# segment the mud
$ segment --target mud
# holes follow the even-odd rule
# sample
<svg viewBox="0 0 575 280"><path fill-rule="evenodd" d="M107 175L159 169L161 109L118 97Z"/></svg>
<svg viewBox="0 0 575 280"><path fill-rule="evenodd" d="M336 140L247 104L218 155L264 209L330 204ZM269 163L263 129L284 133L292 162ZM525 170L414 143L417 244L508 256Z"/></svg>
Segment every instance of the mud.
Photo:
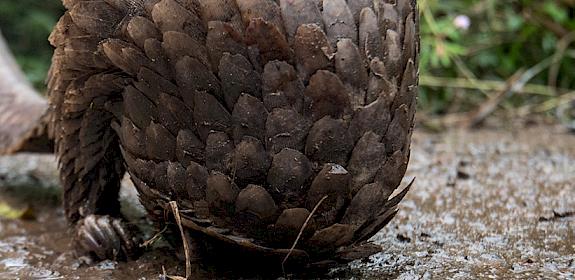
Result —
<svg viewBox="0 0 575 280"><path fill-rule="evenodd" d="M325 278L358 279L423 279L516 278L523 279L548 278L574 279L575 273L575 136L553 126L539 126L510 132L501 130L457 131L439 134L416 133L413 138L411 161L405 181L416 177L415 185L402 204L400 212L393 221L372 239L383 246L383 251L367 260L355 262L344 268L333 271ZM159 279L165 267L167 274L183 274L182 262L174 258L161 243L138 260L126 263L105 262L88 265L86 260L74 256L70 246L72 234L57 201L58 191L54 160L50 156L20 155L0 158L0 201L9 202L17 207L31 207L36 217L31 220L11 220L0 218L0 279ZM134 223L145 224L140 211L134 207L134 194L127 187L123 194L125 208Z"/></svg>

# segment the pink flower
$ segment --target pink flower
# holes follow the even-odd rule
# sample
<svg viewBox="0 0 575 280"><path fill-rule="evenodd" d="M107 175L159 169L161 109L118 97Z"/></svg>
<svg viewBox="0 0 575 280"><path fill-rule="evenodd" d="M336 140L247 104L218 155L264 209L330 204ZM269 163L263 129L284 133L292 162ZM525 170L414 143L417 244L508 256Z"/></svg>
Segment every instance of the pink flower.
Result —
<svg viewBox="0 0 575 280"><path fill-rule="evenodd" d="M454 18L453 23L454 24L456 28L463 30L468 30L471 24L471 21L469 17L465 15L459 15Z"/></svg>

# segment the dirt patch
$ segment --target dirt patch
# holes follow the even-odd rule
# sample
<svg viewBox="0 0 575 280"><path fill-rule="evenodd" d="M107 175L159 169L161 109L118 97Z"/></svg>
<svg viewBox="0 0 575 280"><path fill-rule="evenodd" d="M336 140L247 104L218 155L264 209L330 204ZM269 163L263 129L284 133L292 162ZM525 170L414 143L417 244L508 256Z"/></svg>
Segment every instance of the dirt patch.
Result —
<svg viewBox="0 0 575 280"><path fill-rule="evenodd" d="M413 151L407 177L417 177L415 186L402 205L402 209L390 225L372 239L384 247L384 252L372 257L369 262L357 262L343 272L363 278L386 275L404 279L452 278L457 279L484 278L573 278L575 269L575 219L571 214L575 207L575 137L553 127L539 127L512 133L500 131L451 132L446 134L415 134L413 141Z"/></svg>
<svg viewBox="0 0 575 280"><path fill-rule="evenodd" d="M536 127L512 132L498 130L456 131L440 134L415 133L411 161L406 180L417 177L415 185L402 204L400 212L390 225L376 235L372 241L382 245L383 251L367 260L354 262L350 266L331 272L331 277L379 279L384 277L404 279L457 278L573 278L575 269L575 142L575 136L554 127ZM125 263L104 262L96 265L87 265L71 253L70 242L71 233L58 206L39 206L31 203L37 214L36 220L0 220L0 278L83 279L158 279L163 265L172 274L184 274L183 263L174 258L163 248L150 251L137 261ZM54 181L54 166L52 157L22 156L0 158L0 199L14 200L14 186L41 185L49 190ZM25 201L31 197L26 195L15 200ZM37 197L46 197L31 188ZM137 208L132 216L139 216ZM129 192L124 196L133 199Z"/></svg>

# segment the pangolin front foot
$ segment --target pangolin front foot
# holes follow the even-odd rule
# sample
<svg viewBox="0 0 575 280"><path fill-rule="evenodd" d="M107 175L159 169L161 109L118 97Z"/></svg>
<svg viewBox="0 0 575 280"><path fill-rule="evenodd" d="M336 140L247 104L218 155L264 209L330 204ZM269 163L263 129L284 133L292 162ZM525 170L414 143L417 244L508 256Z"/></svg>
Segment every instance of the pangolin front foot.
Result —
<svg viewBox="0 0 575 280"><path fill-rule="evenodd" d="M142 251L139 246L140 241L136 230L130 227L120 218L115 218L105 215L89 215L78 223L76 240L75 241L78 253L99 260L103 260L108 259L121 261L138 258Z"/></svg>

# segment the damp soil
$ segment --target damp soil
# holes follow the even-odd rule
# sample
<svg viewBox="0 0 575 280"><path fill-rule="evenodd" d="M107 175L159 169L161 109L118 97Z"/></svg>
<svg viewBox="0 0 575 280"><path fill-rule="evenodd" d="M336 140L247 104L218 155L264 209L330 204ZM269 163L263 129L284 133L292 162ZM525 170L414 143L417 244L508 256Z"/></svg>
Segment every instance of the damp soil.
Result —
<svg viewBox="0 0 575 280"><path fill-rule="evenodd" d="M372 241L382 246L382 252L371 257L330 272L325 278L356 279L432 279L507 278L530 279L540 278L561 279L574 279L575 272L575 136L555 126L538 126L528 128L507 130L487 129L472 131L453 131L436 134L420 132L414 134L410 164L404 183L415 177L416 183L401 205L400 212L389 225L373 237ZM24 155L0 157L0 203L7 203L17 209L29 208L32 215L27 219L12 219L0 218L0 279L160 279L164 269L171 275L184 275L183 262L177 259L171 251L160 243L136 261L90 263L86 259L76 257L70 244L74 233L65 220L60 206L54 159L50 156ZM127 183L123 190L124 210L134 223L145 224L141 210L136 207L134 192Z"/></svg>

